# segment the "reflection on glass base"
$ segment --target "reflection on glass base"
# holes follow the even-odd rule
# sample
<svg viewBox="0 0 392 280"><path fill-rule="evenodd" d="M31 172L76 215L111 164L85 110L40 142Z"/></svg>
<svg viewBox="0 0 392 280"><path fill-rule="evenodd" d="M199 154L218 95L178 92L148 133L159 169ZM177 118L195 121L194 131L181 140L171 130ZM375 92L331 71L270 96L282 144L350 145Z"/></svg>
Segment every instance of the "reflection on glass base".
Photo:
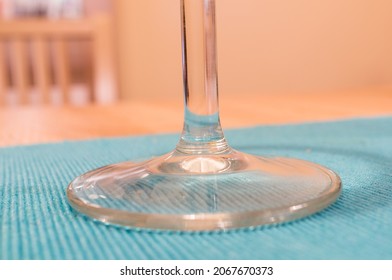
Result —
<svg viewBox="0 0 392 280"><path fill-rule="evenodd" d="M272 158L253 156L229 149L225 153L214 155L194 155L184 154L178 151L141 163L126 162L107 166L92 171L78 177L68 186L67 194L72 207L90 217L108 224L115 224L132 228L196 231L249 227L283 222L303 217L321 210L336 200L340 193L341 187L340 178L332 171L314 163L290 158Z"/></svg>

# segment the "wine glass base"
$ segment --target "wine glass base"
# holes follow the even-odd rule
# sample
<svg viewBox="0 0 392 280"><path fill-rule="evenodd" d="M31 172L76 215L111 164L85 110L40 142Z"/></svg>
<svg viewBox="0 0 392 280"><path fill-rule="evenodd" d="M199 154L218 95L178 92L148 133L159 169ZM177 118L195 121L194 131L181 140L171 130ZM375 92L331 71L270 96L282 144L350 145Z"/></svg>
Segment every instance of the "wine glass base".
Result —
<svg viewBox="0 0 392 280"><path fill-rule="evenodd" d="M254 156L231 150L219 155L186 155L176 151L142 163L125 162L96 169L78 177L70 183L67 193L71 206L82 213L101 222L133 228L143 228L167 230L196 231L249 227L283 222L303 217L321 210L336 200L341 190L341 180L335 173L324 167L310 162L289 158L271 158Z"/></svg>

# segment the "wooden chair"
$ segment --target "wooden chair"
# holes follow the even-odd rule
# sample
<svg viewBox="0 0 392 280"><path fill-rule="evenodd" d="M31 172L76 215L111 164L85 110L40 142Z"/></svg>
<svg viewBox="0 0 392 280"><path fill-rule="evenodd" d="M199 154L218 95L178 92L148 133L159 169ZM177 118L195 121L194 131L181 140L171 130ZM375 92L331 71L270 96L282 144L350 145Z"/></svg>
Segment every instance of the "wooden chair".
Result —
<svg viewBox="0 0 392 280"><path fill-rule="evenodd" d="M61 92L63 103L69 103L70 99L71 77L69 61L68 42L72 40L91 40L92 52L92 71L93 75L91 102L106 103L117 100L116 79L111 22L108 16L101 16L92 18L69 20L29 19L0 21L0 105L5 103L6 92L9 88L10 73L14 87L14 92L18 104L28 104L30 100L31 83L29 73L33 72L33 84L39 94L42 103L51 103L51 89L52 85L51 78L54 74L57 89Z"/></svg>

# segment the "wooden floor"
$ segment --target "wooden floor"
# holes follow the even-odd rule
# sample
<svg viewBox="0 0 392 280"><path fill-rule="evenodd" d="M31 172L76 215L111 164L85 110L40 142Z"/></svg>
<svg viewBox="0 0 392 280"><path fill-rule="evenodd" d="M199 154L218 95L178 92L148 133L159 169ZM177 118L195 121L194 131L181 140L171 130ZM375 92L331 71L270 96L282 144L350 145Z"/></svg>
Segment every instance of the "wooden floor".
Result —
<svg viewBox="0 0 392 280"><path fill-rule="evenodd" d="M0 146L12 146L17 145L56 142L66 140L76 140L120 136L174 132L178 132L182 129L183 107L181 96L176 100L138 100L106 106L90 105L86 107L55 107L47 106L0 108ZM220 106L223 129L266 124L277 124L324 121L360 117L367 117L392 115L392 89L377 89L360 91L312 94L272 94L225 96L221 95Z"/></svg>

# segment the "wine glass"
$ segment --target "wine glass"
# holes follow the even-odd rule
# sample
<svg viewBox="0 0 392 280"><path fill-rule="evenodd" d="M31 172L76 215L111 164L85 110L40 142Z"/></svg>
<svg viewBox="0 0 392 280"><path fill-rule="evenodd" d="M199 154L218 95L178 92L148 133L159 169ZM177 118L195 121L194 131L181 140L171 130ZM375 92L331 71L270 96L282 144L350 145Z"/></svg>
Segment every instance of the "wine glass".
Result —
<svg viewBox="0 0 392 280"><path fill-rule="evenodd" d="M133 228L198 231L247 227L282 222L302 217L321 210L336 200L340 193L341 187L340 178L332 171L319 165L298 159L277 157L264 157L247 154L232 149L225 139L220 123L218 107L218 90L216 57L215 0L181 0L183 71L185 103L185 119L182 134L173 152L139 163L127 162L106 166L89 172L78 177L71 182L67 190L67 196L72 207L91 218L107 223Z"/></svg>

